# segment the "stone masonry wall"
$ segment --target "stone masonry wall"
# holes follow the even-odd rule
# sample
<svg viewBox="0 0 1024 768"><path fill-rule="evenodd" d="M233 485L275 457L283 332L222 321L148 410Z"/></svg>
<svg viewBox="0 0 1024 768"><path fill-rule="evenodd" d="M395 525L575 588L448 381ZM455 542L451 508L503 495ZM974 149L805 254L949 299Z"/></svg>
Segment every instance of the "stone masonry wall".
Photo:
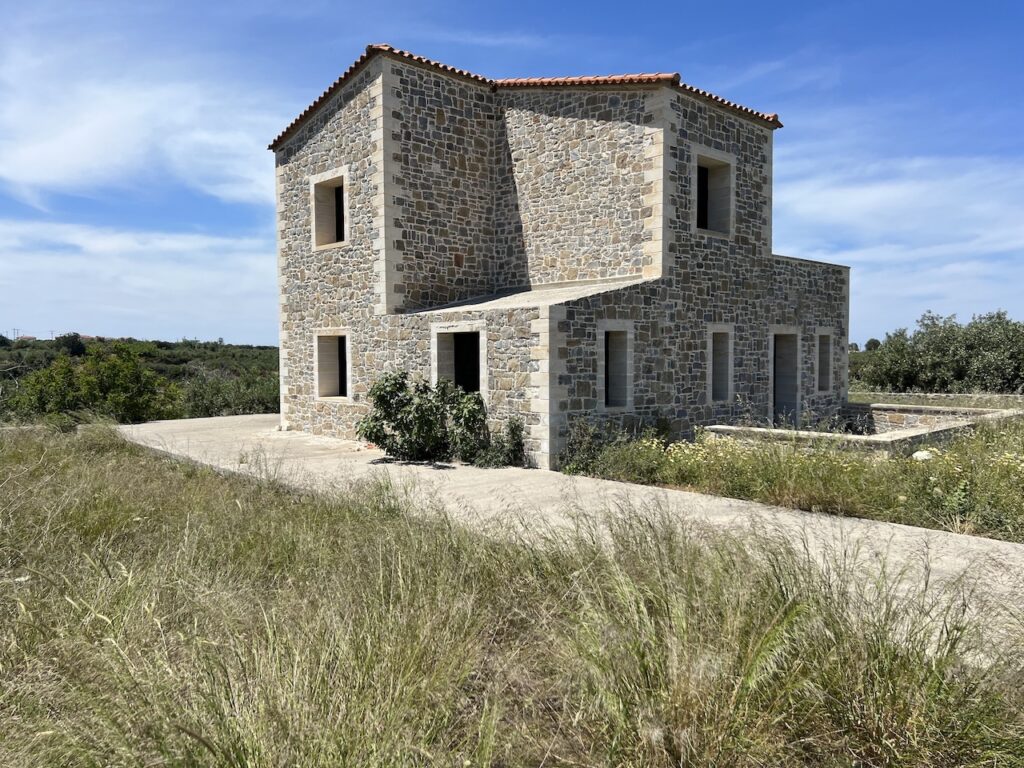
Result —
<svg viewBox="0 0 1024 768"><path fill-rule="evenodd" d="M653 213L645 207L645 151L655 139L649 108L650 91L628 90L611 92L556 89L528 89L497 92L499 116L496 143L496 233L495 286L499 288L642 274L645 261L644 242L651 237L646 228Z"/></svg>
<svg viewBox="0 0 1024 768"><path fill-rule="evenodd" d="M766 283L767 288L762 299L764 317L769 326L786 326L798 329L800 338L800 384L802 422L810 424L823 421L835 415L847 399L848 383L848 316L849 270L840 266L773 255L769 261L770 267ZM817 390L818 333L832 334L832 387L825 393ZM764 367L770 364L766 357Z"/></svg>
<svg viewBox="0 0 1024 768"><path fill-rule="evenodd" d="M382 116L382 60L373 61L276 154L280 309L280 362L282 423L308 429L314 426L315 377L312 366L316 328L363 328L377 301L378 278L374 267L382 256L381 242ZM312 249L310 176L348 165L348 210L349 236L346 242L317 250Z"/></svg>
<svg viewBox="0 0 1024 768"><path fill-rule="evenodd" d="M398 271L395 289L405 310L429 308L493 292L490 261L494 250L494 170L492 158L495 131L494 97L488 86L395 61L388 61L389 129L392 135L388 197L396 233L390 240L397 252Z"/></svg>
<svg viewBox="0 0 1024 768"><path fill-rule="evenodd" d="M515 414L527 423L528 447L536 449L538 414L530 409L536 392L530 376L538 369L536 308L487 311L416 312L418 305L434 306L491 291L488 259L493 247L493 229L488 222L493 198L491 144L485 142L489 120L488 90L454 79L422 77L424 71L380 58L371 62L276 153L281 340L282 425L321 434L353 438L358 419L366 412L368 387L384 372L400 370L430 378L431 324L482 319L487 337L489 415L495 428ZM345 243L313 249L310 176L347 167L349 235ZM317 398L314 350L318 333L349 336L350 392L346 398ZM398 268L388 276L407 314L381 313L384 259ZM403 283L415 286L406 295Z"/></svg>
<svg viewBox="0 0 1024 768"><path fill-rule="evenodd" d="M777 326L794 327L800 335L800 398L805 418L816 419L834 415L845 398L846 370L848 271L841 267L774 256L770 252L771 131L674 93L670 100L667 233L669 272L664 278L568 303L557 343L565 346L559 366L559 396L565 400L554 421L557 438L563 439L571 422L580 418L630 429L661 420L677 435L686 435L699 425L747 421L763 423L770 418L770 336ZM735 166L733 230L729 236L697 230L692 204L695 155L706 148L732 157ZM604 410L598 373L598 327L603 322L631 324L633 335L633 409ZM733 336L733 400L728 403L710 403L708 396L708 324L730 326ZM827 328L833 333L833 384L827 393L816 392L817 332Z"/></svg>
<svg viewBox="0 0 1024 768"><path fill-rule="evenodd" d="M771 320L799 327L802 374L800 392L803 419L814 422L836 414L845 397L845 353L839 350L845 339L845 307L839 299L813 306L796 306L799 302L766 310L767 302L755 299L703 311L700 298L709 299L716 283L733 284L728 273L716 276L704 275L688 285L673 279L656 280L591 296L566 304L564 320L558 324L558 396L563 402L555 417L555 441L561 446L572 422L578 419L633 430L661 423L676 437L691 436L694 427L712 424L744 422L764 425L769 419L770 346ZM633 335L632 375L633 407L629 409L604 409L601 393L598 337L602 323L627 324ZM728 403L711 403L708 396L709 323L732 325L734 399ZM832 387L825 393L817 393L814 367L817 362L814 331L827 324L835 328ZM808 291L841 268L821 265L819 270L794 269L784 279L788 286L802 285Z"/></svg>
<svg viewBox="0 0 1024 768"><path fill-rule="evenodd" d="M539 417L531 411L532 390L530 384L530 372L536 369L533 352L537 337L530 324L539 316L536 307L509 310L428 312L393 315L371 315L350 328L351 397L347 399L306 397L295 413L305 430L317 434L354 438L356 422L368 411L367 393L371 384L385 372L408 371L411 376L431 380L431 325L483 321L487 340L487 406L491 428L499 428L512 415L522 418L529 432ZM311 349L314 342L312 335L308 343ZM309 373L311 380L315 378L311 367ZM527 448L536 448L531 441Z"/></svg>
<svg viewBox="0 0 1024 768"><path fill-rule="evenodd" d="M998 409L924 407L901 405L848 403L842 406L842 414L856 427L863 430L868 434L884 434L905 429L936 428L964 424L983 415L998 413Z"/></svg>

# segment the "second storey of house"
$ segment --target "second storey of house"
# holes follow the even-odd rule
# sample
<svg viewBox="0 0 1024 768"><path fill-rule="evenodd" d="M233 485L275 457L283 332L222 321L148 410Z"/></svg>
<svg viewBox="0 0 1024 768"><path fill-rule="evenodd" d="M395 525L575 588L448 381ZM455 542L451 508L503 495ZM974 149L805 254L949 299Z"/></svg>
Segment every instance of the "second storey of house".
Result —
<svg viewBox="0 0 1024 768"><path fill-rule="evenodd" d="M373 46L275 142L281 279L311 282L315 292L354 311L385 313L417 311L506 291L573 281L668 277L696 253L737 254L753 259L771 255L772 134L779 121L681 84L677 74L511 80L492 80L383 46Z"/></svg>

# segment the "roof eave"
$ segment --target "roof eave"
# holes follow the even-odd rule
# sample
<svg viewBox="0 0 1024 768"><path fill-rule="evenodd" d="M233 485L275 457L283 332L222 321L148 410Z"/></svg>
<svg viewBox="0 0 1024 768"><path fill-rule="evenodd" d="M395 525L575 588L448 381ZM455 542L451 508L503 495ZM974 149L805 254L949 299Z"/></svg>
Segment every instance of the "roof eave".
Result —
<svg viewBox="0 0 1024 768"><path fill-rule="evenodd" d="M679 73L644 73L632 75L550 78L509 78L495 80L395 48L388 44L372 44L367 46L363 54L267 146L269 150L276 151L297 133L305 123L375 56L382 55L407 63L412 63L482 85L488 86L493 90L523 88L612 88L669 86L689 96L701 98L718 107L726 109L742 117L767 124L773 130L783 126L777 114L762 113L682 82Z"/></svg>

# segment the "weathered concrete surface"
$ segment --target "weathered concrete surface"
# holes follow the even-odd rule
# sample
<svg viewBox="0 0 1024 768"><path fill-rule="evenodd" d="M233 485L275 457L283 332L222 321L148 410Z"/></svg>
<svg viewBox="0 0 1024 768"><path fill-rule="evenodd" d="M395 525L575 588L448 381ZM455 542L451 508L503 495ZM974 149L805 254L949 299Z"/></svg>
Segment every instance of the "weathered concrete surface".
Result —
<svg viewBox="0 0 1024 768"><path fill-rule="evenodd" d="M485 529L494 524L520 526L525 533L541 530L549 532L609 513L624 514L636 509L655 509L711 528L761 535L780 535L824 558L843 558L847 564L855 561L869 573L876 573L882 561L890 574L904 570L909 581L949 581L966 572L979 588L973 599L979 612L983 605L1024 605L1024 546L999 541L880 522L808 513L751 502L526 469L479 469L474 467L411 465L383 461L383 454L355 442L277 430L277 415L259 415L156 422L119 428L124 436L133 442L220 469L258 475L269 474L282 482L316 490L345 488L355 480L384 474L416 500L447 509L454 519Z"/></svg>

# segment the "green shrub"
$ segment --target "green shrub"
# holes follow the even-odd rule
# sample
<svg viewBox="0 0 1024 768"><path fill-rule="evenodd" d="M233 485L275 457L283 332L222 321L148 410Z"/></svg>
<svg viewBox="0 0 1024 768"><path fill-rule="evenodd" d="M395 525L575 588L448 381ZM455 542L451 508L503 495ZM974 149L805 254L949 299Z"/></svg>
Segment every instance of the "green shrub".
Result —
<svg viewBox="0 0 1024 768"><path fill-rule="evenodd" d="M666 460L665 443L652 431L648 431L638 440L617 439L605 445L598 453L593 466L593 473L603 478L649 484L660 482L664 473Z"/></svg>
<svg viewBox="0 0 1024 768"><path fill-rule="evenodd" d="M278 412L279 406L279 383L277 373L273 371L245 371L240 374L234 374L224 370L211 370L202 364L192 367L189 377L181 384L181 405L184 418L190 418Z"/></svg>
<svg viewBox="0 0 1024 768"><path fill-rule="evenodd" d="M180 416L178 405L179 392L177 387L144 365L139 355L126 345L114 344L110 348L92 350L77 369L77 382L84 399L90 409L124 423L134 423Z"/></svg>
<svg viewBox="0 0 1024 768"><path fill-rule="evenodd" d="M448 413L448 429L454 457L469 464L475 462L481 454L489 449L491 441L486 416L486 408L479 393L462 393L444 380L440 380L436 388L439 397L446 401Z"/></svg>
<svg viewBox="0 0 1024 768"><path fill-rule="evenodd" d="M559 460L561 469L564 473L572 475L586 475L594 473L597 461L604 443L601 432L595 426L584 420L580 419L571 423L565 446Z"/></svg>
<svg viewBox="0 0 1024 768"><path fill-rule="evenodd" d="M47 367L33 372L22 378L9 400L9 407L15 415L26 419L55 414L68 415L83 412L90 412L112 418L121 423L135 423L151 420L177 417L180 413L178 388L145 366L136 352L127 345L116 344L108 347L90 349L84 358L76 361L63 352Z"/></svg>
<svg viewBox="0 0 1024 768"><path fill-rule="evenodd" d="M479 393L466 393L449 381L441 379L434 387L422 380L411 380L406 372L395 372L384 375L371 386L368 394L372 410L357 423L357 433L360 438L376 445L394 458L410 461L445 461L455 458L461 461L486 466L522 465L525 457L522 422L512 418L507 424L505 434L492 438L487 425L486 408Z"/></svg>
<svg viewBox="0 0 1024 768"><path fill-rule="evenodd" d="M506 421L502 431L490 436L490 444L480 451L473 462L477 467L502 467L506 466L523 467L526 463L526 457L524 435L525 426L521 418L513 416Z"/></svg>
<svg viewBox="0 0 1024 768"><path fill-rule="evenodd" d="M357 433L360 438L376 445L394 458L411 461L445 461L452 456L452 448L447 427L448 403L443 390L436 390L423 380L410 381L407 373L403 371L386 374L372 384L368 393L372 410L358 422Z"/></svg>

